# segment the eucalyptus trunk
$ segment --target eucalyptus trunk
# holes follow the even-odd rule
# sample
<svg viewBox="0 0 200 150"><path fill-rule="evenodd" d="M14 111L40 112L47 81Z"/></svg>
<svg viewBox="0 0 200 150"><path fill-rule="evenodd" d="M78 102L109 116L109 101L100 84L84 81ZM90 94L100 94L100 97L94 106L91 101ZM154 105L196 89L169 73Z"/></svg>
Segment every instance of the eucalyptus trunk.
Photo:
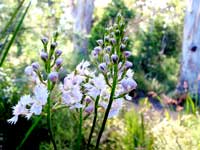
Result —
<svg viewBox="0 0 200 150"><path fill-rule="evenodd" d="M87 38L89 33L90 33L92 22L92 18L94 6L94 0L77 0L76 6L75 4L74 7L73 12L74 20L74 24L73 28L74 34L73 41L75 53L76 52L86 55L87 54L88 42L88 38Z"/></svg>
<svg viewBox="0 0 200 150"><path fill-rule="evenodd" d="M188 0L188 2L185 17L184 27L184 31L182 49L182 60L181 64L180 81L180 86L182 90L188 91L192 94L193 94L197 93L198 85L198 77L200 77L200 0Z"/></svg>

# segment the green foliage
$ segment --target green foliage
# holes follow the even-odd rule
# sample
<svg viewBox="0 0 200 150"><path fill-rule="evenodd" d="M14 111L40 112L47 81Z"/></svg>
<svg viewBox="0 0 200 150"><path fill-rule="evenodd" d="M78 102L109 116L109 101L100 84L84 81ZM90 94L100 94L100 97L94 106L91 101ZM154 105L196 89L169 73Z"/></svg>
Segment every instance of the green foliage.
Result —
<svg viewBox="0 0 200 150"><path fill-rule="evenodd" d="M121 12L121 14L125 19L126 17L126 24L129 22L127 21L134 18L134 11L130 9L126 6L122 0L112 0L112 3L106 8L102 18L101 17L93 27L90 34L91 34L91 38L89 40L89 45L88 45L90 50L96 46L96 40L104 38L102 33L104 33L107 31L104 29L114 22L114 20L119 12Z"/></svg>
<svg viewBox="0 0 200 150"><path fill-rule="evenodd" d="M155 90L160 92L164 91L168 91L175 88L178 71L178 59L180 51L180 44L179 33L176 31L177 27L176 25L168 25L160 18L155 20L153 25L151 25L147 31L140 31L135 40L134 47L137 51L135 56L132 61L134 62L136 71L136 77L139 82L138 89L146 91L151 90Z"/></svg>
<svg viewBox="0 0 200 150"><path fill-rule="evenodd" d="M143 149L150 150L152 149L153 139L151 133L148 133L147 128L144 121L144 117L142 113L141 114L136 112L136 111L131 110L133 111L129 111L131 112L126 113L125 118L125 129L126 131L125 134L123 142L124 140L125 149L128 150L135 150L140 148Z"/></svg>
<svg viewBox="0 0 200 150"><path fill-rule="evenodd" d="M16 103L19 97L18 89L15 86L15 85L14 81L10 78L9 74L11 73L9 69L5 70L1 68L0 69L0 100L0 112L1 112L0 116L0 120L4 120L8 118L10 118L9 117L11 110L11 106Z"/></svg>

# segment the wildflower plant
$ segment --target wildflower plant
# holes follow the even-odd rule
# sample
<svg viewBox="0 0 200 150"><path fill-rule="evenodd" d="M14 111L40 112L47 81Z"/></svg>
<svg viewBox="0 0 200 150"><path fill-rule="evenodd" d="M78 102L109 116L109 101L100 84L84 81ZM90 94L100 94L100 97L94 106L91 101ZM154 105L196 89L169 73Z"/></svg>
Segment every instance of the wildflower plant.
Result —
<svg viewBox="0 0 200 150"><path fill-rule="evenodd" d="M19 116L25 116L28 120L34 115L39 116L26 135L19 147L20 148L26 140L31 132L42 117L46 117L50 136L55 150L57 149L55 140L54 139L52 131L52 113L61 108L65 109L76 110L77 116L79 116L79 131L77 137L77 149L82 149L81 143L83 136L83 131L82 131L84 120L89 116L93 117L91 129L87 141L87 149L90 149L92 139L99 115L102 111L98 111L103 109L103 119L100 125L100 129L96 140L96 144L95 148L98 149L103 132L108 118L116 116L119 112L123 105L124 100L131 100L131 97L127 94L131 91L136 88L137 84L133 78L133 71L130 69L133 64L126 59L132 54L128 51L126 51L126 46L128 38L125 35L125 24L120 14L119 14L114 25L106 29L106 33L103 39L97 41L98 46L91 52L91 62L83 61L79 64L77 66L74 71L65 76L63 83L59 81L59 72L62 67L63 62L61 57L62 51L57 49L57 33L51 43L48 38L42 38L43 48L41 52L41 57L45 69L43 72L38 62L36 62L25 68L25 73L29 76L31 81L35 84L32 95L26 95L22 96L17 105L13 107L13 117L7 121L14 124L17 122ZM53 90L58 91L58 95L52 95Z"/></svg>

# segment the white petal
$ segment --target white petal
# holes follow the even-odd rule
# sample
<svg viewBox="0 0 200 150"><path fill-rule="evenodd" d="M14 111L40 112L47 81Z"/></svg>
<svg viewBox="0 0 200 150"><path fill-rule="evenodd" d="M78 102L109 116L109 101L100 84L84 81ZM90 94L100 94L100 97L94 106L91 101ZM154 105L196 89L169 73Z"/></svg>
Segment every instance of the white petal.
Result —
<svg viewBox="0 0 200 150"><path fill-rule="evenodd" d="M6 121L11 124L16 124L16 123L18 120L18 115L13 116L11 119L9 119Z"/></svg>

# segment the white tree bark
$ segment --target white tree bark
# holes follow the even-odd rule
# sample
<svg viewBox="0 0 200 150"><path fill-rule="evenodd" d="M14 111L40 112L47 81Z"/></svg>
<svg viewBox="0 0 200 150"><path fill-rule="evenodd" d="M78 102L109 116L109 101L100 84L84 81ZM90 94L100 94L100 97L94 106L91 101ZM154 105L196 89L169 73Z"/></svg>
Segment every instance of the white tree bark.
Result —
<svg viewBox="0 0 200 150"><path fill-rule="evenodd" d="M92 18L94 6L94 0L77 0L77 2L75 6L73 2L74 9L73 7L74 24L73 29L74 33L73 42L74 46L74 50L77 52L80 52L84 54L88 54L87 53L88 40L87 35L90 33L92 21Z"/></svg>
<svg viewBox="0 0 200 150"><path fill-rule="evenodd" d="M182 58L180 74L180 79L181 87L184 89L188 89L191 94L197 93L197 88L198 75L200 78L200 0L188 0L188 3L186 11L184 26L184 31L182 49Z"/></svg>

